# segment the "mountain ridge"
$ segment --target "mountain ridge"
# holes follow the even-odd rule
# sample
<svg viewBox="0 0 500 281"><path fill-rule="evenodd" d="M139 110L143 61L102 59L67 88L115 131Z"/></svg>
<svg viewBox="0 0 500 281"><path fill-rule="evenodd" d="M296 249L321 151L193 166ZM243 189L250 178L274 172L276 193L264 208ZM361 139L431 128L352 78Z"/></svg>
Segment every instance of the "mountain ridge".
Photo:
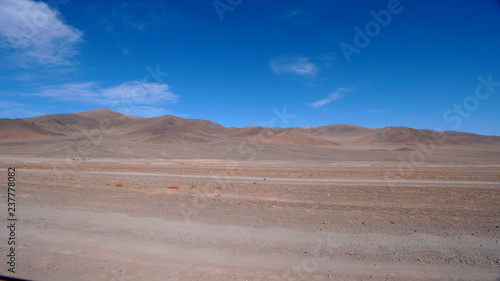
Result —
<svg viewBox="0 0 500 281"><path fill-rule="evenodd" d="M129 141L138 142L163 143L210 143L222 140L230 140L308 146L330 146L393 145L416 146L423 143L434 143L440 145L462 146L487 145L495 148L500 147L500 136L488 136L471 133L452 131L446 131L440 132L428 129L417 129L401 126L390 126L374 129L348 124L333 124L321 126L295 127L264 127L256 126L234 127L225 127L209 120L184 118L171 115L148 118L131 116L107 109L97 109L74 113L52 114L26 118L6 119L0 119L0 139L20 140L25 139L56 139L62 137L76 137L89 132L102 131L108 136Z"/></svg>

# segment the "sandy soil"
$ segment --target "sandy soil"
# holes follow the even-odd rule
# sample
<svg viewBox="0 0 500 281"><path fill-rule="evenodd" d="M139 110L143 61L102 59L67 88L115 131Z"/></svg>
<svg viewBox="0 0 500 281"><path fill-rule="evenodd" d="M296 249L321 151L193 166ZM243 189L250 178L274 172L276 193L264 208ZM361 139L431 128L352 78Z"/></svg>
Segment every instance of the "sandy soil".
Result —
<svg viewBox="0 0 500 281"><path fill-rule="evenodd" d="M36 280L497 280L500 275L500 181L499 164L428 163L411 172L397 173L397 162L347 162L340 164L306 164L271 162L177 161L145 160L141 162L111 160L82 162L77 165L66 165L64 160L44 159L31 160L11 158L1 160L2 184L5 180L8 166L17 166L16 188L18 225L17 272L14 276ZM3 253L6 249L7 230L2 226L0 244ZM6 192L2 192L1 211L6 216ZM1 274L10 274L2 261Z"/></svg>

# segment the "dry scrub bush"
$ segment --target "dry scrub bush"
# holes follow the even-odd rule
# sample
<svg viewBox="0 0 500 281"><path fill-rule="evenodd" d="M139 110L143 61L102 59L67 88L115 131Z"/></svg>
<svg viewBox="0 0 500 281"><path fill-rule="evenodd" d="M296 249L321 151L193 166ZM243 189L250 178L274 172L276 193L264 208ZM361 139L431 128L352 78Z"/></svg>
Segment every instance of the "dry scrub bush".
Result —
<svg viewBox="0 0 500 281"><path fill-rule="evenodd" d="M168 187L168 189L174 189L179 190L180 186L179 188L179 185L175 184L170 184Z"/></svg>

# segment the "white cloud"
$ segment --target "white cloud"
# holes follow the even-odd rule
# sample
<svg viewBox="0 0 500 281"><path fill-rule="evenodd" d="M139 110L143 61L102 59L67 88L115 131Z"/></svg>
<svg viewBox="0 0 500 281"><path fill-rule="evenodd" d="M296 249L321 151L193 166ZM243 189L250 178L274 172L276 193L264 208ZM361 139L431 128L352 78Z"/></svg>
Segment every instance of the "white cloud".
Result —
<svg viewBox="0 0 500 281"><path fill-rule="evenodd" d="M316 74L318 70L317 66L314 63L310 62L310 59L306 57L292 56L283 56L277 57L272 59L270 65L272 71L276 74L288 74L304 76L311 76Z"/></svg>
<svg viewBox="0 0 500 281"><path fill-rule="evenodd" d="M107 88L102 88L95 82L74 83L53 87L45 87L39 92L31 95L49 97L65 101L74 101L90 103L114 107L138 108L147 105L154 105L160 103L176 103L179 97L171 92L167 84L155 83L145 83L141 81L133 81Z"/></svg>
<svg viewBox="0 0 500 281"><path fill-rule="evenodd" d="M332 67L333 66L333 62L337 59L337 55L335 52L331 52L331 53L322 54L320 57L320 58L323 62L323 66L326 68Z"/></svg>
<svg viewBox="0 0 500 281"><path fill-rule="evenodd" d="M84 83L74 83L66 84L59 86L42 87L42 91L34 94L39 96L50 97L60 100L64 100L68 101L70 100L91 101L96 102L102 100L102 98L99 94L98 90L97 83L93 82L86 82Z"/></svg>
<svg viewBox="0 0 500 281"><path fill-rule="evenodd" d="M326 97L323 99L317 101L310 104L312 106L318 108L324 105L328 104L341 98L345 96L345 93L349 92L349 90L345 88L338 88L338 89L331 93Z"/></svg>
<svg viewBox="0 0 500 281"><path fill-rule="evenodd" d="M126 55L131 55L131 53L130 49L126 48L122 48L122 53Z"/></svg>
<svg viewBox="0 0 500 281"><path fill-rule="evenodd" d="M387 113L387 112L386 110L376 109L372 109L365 111L368 113Z"/></svg>
<svg viewBox="0 0 500 281"><path fill-rule="evenodd" d="M137 103L150 104L154 104L158 102L167 102L172 103L177 102L178 96L174 94L169 90L169 86L167 84L157 83L146 83L138 81L132 81L113 87L105 89L100 90L101 94L108 100L119 100L117 99L132 101Z"/></svg>
<svg viewBox="0 0 500 281"><path fill-rule="evenodd" d="M299 9L297 9L289 11L278 17L278 19L284 20L299 16L303 15L304 13L305 12Z"/></svg>
<svg viewBox="0 0 500 281"><path fill-rule="evenodd" d="M44 115L45 113L40 111L38 106L33 107L32 105L4 100L0 100L0 118L21 118L37 116Z"/></svg>
<svg viewBox="0 0 500 281"><path fill-rule="evenodd" d="M136 30L142 32L150 27L157 26L167 21L171 21L177 17L172 13L168 14L169 10L165 4L160 2L154 4L156 5L146 4L141 1L127 1L119 5L115 5L113 9L109 10L107 6L99 8L104 10L100 13L96 13L99 18L103 15L107 17L100 19L101 23L105 25L106 31L111 31L117 27L127 28L131 32ZM96 11L98 9L95 5L92 10Z"/></svg>
<svg viewBox="0 0 500 281"><path fill-rule="evenodd" d="M288 10L284 13L279 15L280 16L275 17L275 19L286 21L287 21L295 25L300 27L304 27L309 25L309 21L307 18L308 13L301 9L295 9L293 10Z"/></svg>
<svg viewBox="0 0 500 281"><path fill-rule="evenodd" d="M150 117L156 117L161 116L170 115L173 113L172 112L163 108L159 108L150 106L136 106L132 107L128 107L120 108L116 111L122 112L121 113L133 116L137 116L149 118Z"/></svg>
<svg viewBox="0 0 500 281"><path fill-rule="evenodd" d="M14 55L18 63L25 64L34 62L45 65L69 65L73 64L72 58L76 55L78 46L82 41L82 32L75 28L64 23L59 12L50 8L47 3L29 0L0 0L0 48L14 49Z"/></svg>

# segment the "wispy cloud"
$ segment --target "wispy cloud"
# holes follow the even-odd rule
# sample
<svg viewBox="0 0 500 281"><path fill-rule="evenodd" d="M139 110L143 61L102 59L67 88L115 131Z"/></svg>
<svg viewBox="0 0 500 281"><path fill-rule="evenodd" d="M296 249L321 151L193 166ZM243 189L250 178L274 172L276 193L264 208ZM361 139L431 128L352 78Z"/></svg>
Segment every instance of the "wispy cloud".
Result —
<svg viewBox="0 0 500 281"><path fill-rule="evenodd" d="M284 74L293 75L308 76L312 76L316 74L319 68L313 63L312 63L308 57L292 56L279 56L281 57L276 57L271 60L270 67L273 72L278 75Z"/></svg>
<svg viewBox="0 0 500 281"><path fill-rule="evenodd" d="M345 88L338 88L338 89L331 93L326 97L325 98L312 103L310 105L314 107L318 108L322 106L330 103L339 99L343 98L348 91L349 93L349 90Z"/></svg>
<svg viewBox="0 0 500 281"><path fill-rule="evenodd" d="M307 16L307 13L302 9L291 9L275 17L275 19L285 21L287 21L295 25L300 27L304 27L309 25L309 21L306 16Z"/></svg>
<svg viewBox="0 0 500 281"><path fill-rule="evenodd" d="M278 17L278 19L284 20L292 18L303 15L304 13L304 11L300 9L293 9L295 10L290 10L283 14Z"/></svg>
<svg viewBox="0 0 500 281"><path fill-rule="evenodd" d="M173 103L177 102L179 97L170 90L168 84L154 83L146 83L139 81L132 81L115 86L106 88L101 88L97 82L72 83L59 86L42 88L39 92L28 94L26 95L47 97L62 101L97 104L96 105L109 107L124 113L139 116L149 117L163 115L171 112L157 106L163 103Z"/></svg>
<svg viewBox="0 0 500 281"><path fill-rule="evenodd" d="M131 53L130 49L126 48L122 48L122 53L125 55L131 55Z"/></svg>
<svg viewBox="0 0 500 281"><path fill-rule="evenodd" d="M71 65L74 63L73 59L77 52L77 48L82 41L82 32L75 28L64 23L60 16L59 12L50 8L46 3L29 0L0 0L0 47L15 51L12 55L18 64L27 65L33 62L44 65L56 66L59 65Z"/></svg>
<svg viewBox="0 0 500 281"><path fill-rule="evenodd" d="M150 5L146 5L140 2L126 2L121 5L116 7L112 10L111 14L113 18L120 21L123 26L132 27L140 31L144 31L145 28L152 23L159 20L155 16L154 9ZM147 15L146 17L142 17L138 15ZM147 23L144 18L148 19Z"/></svg>
<svg viewBox="0 0 500 281"><path fill-rule="evenodd" d="M95 4L86 9L95 16L100 24L104 27L105 31L114 33L123 28L127 29L126 35L130 36L130 32L135 31L142 32L149 28L157 26L176 20L180 20L182 19L177 13L171 12L163 2L156 2L154 5L150 3L145 3L141 1L121 1L120 5L115 5L113 9L109 10L107 6Z"/></svg>
<svg viewBox="0 0 500 281"><path fill-rule="evenodd" d="M178 101L178 96L174 94L169 90L169 86L167 84L157 83L146 83L138 81L133 81L131 82L124 83L117 86L105 89L100 90L101 95L107 100L118 100L118 99L135 101L136 102L146 104L155 104L159 102L163 102L174 103Z"/></svg>
<svg viewBox="0 0 500 281"><path fill-rule="evenodd" d="M167 115L171 115L173 113L172 112L163 108L161 108L150 106L135 106L133 107L124 107L123 109L119 110L121 113L133 116L147 117L147 118L151 117L155 117Z"/></svg>
<svg viewBox="0 0 500 281"><path fill-rule="evenodd" d="M320 58L323 63L323 66L326 68L332 67L333 66L333 62L338 58L337 54L334 52L330 52L332 53L326 53L321 55Z"/></svg>
<svg viewBox="0 0 500 281"><path fill-rule="evenodd" d="M31 117L35 116L44 115L45 112L39 111L39 107L27 104L15 102L4 100L0 100L0 118L18 118Z"/></svg>
<svg viewBox="0 0 500 281"><path fill-rule="evenodd" d="M368 113L387 113L387 112L386 110L376 109L372 109L365 111Z"/></svg>

